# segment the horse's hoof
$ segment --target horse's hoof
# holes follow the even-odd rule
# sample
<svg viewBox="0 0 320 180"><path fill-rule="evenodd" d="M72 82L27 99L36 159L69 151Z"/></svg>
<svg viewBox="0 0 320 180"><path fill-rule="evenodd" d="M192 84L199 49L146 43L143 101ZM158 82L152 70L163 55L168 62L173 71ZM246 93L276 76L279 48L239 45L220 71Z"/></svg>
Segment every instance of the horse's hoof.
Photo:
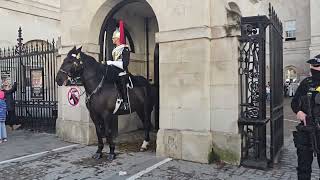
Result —
<svg viewBox="0 0 320 180"><path fill-rule="evenodd" d="M102 157L102 153L96 153L91 157L96 160L103 158Z"/></svg>
<svg viewBox="0 0 320 180"><path fill-rule="evenodd" d="M148 150L147 148L142 148L141 146L140 151L140 152L144 152Z"/></svg>
<svg viewBox="0 0 320 180"><path fill-rule="evenodd" d="M116 159L116 154L108 154L107 157L108 162L109 161L114 161L112 160Z"/></svg>

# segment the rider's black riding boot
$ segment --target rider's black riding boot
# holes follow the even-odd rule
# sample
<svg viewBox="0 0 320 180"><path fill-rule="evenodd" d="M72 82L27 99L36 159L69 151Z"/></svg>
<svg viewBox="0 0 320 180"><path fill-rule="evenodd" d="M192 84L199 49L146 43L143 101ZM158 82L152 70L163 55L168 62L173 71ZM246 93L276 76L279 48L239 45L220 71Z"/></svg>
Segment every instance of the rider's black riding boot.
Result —
<svg viewBox="0 0 320 180"><path fill-rule="evenodd" d="M121 83L122 91L121 90L122 96L121 94L123 101L123 106L124 110L128 110L129 108L128 100L127 95L127 76L125 75L120 77L121 81L120 79Z"/></svg>

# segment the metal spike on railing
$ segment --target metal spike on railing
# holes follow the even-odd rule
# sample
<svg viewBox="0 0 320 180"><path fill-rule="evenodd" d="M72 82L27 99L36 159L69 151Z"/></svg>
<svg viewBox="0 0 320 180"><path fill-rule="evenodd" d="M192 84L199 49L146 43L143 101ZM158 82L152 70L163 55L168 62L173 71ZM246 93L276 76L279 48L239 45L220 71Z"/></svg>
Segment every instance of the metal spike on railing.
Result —
<svg viewBox="0 0 320 180"><path fill-rule="evenodd" d="M30 47L31 48L31 52L34 52L34 47L32 43Z"/></svg>
<svg viewBox="0 0 320 180"><path fill-rule="evenodd" d="M26 54L28 54L29 50L29 46L26 46L25 44L24 49Z"/></svg>
<svg viewBox="0 0 320 180"><path fill-rule="evenodd" d="M41 41L41 51L44 51L44 41Z"/></svg>
<svg viewBox="0 0 320 180"><path fill-rule="evenodd" d="M55 40L53 38L52 43L52 50L54 50L55 46Z"/></svg>
<svg viewBox="0 0 320 180"><path fill-rule="evenodd" d="M49 48L50 44L47 38L46 45L46 50L49 51Z"/></svg>
<svg viewBox="0 0 320 180"><path fill-rule="evenodd" d="M7 48L8 54L9 57L11 52L10 47Z"/></svg>
<svg viewBox="0 0 320 180"><path fill-rule="evenodd" d="M20 26L18 32L18 37L17 42L18 40L18 46L21 47L22 47L23 42L22 44L23 40L22 35L22 29Z"/></svg>
<svg viewBox="0 0 320 180"><path fill-rule="evenodd" d="M39 48L38 41L37 41L35 46L37 47L35 47L37 52L39 51Z"/></svg>
<svg viewBox="0 0 320 180"><path fill-rule="evenodd" d="M269 17L271 17L271 3L269 3L269 8L268 9L269 13Z"/></svg>

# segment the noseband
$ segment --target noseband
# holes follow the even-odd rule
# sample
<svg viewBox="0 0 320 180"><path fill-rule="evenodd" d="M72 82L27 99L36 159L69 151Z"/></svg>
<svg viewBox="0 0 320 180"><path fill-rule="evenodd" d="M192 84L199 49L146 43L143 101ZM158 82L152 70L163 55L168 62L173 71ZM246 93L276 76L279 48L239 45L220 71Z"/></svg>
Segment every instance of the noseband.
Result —
<svg viewBox="0 0 320 180"><path fill-rule="evenodd" d="M60 67L59 71L65 74L69 77L71 77L71 74L67 72L61 68Z"/></svg>

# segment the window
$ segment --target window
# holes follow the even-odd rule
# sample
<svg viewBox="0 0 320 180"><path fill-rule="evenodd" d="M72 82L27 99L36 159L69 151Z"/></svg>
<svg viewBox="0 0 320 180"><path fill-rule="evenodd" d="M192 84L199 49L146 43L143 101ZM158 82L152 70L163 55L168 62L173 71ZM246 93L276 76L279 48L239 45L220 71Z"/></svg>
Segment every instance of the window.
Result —
<svg viewBox="0 0 320 180"><path fill-rule="evenodd" d="M296 40L296 21L294 20L290 20L292 21L286 21L285 24L285 40L288 41L292 40Z"/></svg>

